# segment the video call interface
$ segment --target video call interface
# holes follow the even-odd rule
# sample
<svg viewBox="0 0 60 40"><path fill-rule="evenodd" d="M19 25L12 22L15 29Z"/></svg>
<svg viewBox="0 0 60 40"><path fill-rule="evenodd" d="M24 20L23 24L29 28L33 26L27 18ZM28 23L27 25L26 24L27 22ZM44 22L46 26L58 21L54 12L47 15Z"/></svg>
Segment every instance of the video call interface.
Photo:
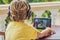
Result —
<svg viewBox="0 0 60 40"><path fill-rule="evenodd" d="M51 27L51 19L49 18L35 18L34 21L34 25L32 25L38 29L45 29L47 27Z"/></svg>

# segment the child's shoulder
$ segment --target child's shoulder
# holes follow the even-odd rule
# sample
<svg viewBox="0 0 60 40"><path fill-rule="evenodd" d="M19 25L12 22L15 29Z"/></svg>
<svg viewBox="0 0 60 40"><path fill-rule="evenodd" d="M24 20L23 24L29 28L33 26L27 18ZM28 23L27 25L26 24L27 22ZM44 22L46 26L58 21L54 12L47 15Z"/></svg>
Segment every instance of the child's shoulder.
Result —
<svg viewBox="0 0 60 40"><path fill-rule="evenodd" d="M6 30L11 30L16 28L17 29L22 27L20 23L18 22L10 22L8 25Z"/></svg>

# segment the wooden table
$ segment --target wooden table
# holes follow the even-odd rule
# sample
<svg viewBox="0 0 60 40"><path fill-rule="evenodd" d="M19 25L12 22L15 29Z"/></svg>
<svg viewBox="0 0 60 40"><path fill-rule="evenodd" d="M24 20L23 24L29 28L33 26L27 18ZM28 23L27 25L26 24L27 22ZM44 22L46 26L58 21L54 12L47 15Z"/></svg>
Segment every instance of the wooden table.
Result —
<svg viewBox="0 0 60 40"><path fill-rule="evenodd" d="M5 32L0 32L0 35L5 35Z"/></svg>
<svg viewBox="0 0 60 40"><path fill-rule="evenodd" d="M51 28L57 33L55 34L45 38L41 38L44 39L59 39L60 40L60 26L52 26ZM39 40L41 39L36 39Z"/></svg>
<svg viewBox="0 0 60 40"><path fill-rule="evenodd" d="M1 32L0 30L0 40L5 40L5 32Z"/></svg>

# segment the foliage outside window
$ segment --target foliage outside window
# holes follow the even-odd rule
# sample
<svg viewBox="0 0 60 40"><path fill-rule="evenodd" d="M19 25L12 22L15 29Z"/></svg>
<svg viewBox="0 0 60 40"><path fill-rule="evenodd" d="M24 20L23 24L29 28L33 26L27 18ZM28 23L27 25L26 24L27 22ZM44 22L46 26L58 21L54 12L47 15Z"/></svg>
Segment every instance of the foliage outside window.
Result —
<svg viewBox="0 0 60 40"><path fill-rule="evenodd" d="M0 0L0 4L8 4L13 0Z"/></svg>
<svg viewBox="0 0 60 40"><path fill-rule="evenodd" d="M45 10L44 14L43 12L42 14L42 18L51 18L51 12L49 10Z"/></svg>
<svg viewBox="0 0 60 40"><path fill-rule="evenodd" d="M28 0L28 2L55 2L60 1L60 0Z"/></svg>
<svg viewBox="0 0 60 40"><path fill-rule="evenodd" d="M26 0L31 3L34 2L57 2L58 1L59 3L60 0ZM0 4L8 4L13 0L0 0Z"/></svg>

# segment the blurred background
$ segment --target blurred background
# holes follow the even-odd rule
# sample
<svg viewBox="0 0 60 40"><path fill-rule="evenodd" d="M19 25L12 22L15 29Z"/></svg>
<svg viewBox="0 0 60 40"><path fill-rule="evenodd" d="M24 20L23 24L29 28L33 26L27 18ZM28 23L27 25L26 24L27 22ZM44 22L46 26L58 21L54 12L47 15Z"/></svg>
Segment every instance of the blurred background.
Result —
<svg viewBox="0 0 60 40"><path fill-rule="evenodd" d="M59 2L60 0L26 0L31 3L36 2ZM13 0L0 0L0 4L8 4Z"/></svg>

